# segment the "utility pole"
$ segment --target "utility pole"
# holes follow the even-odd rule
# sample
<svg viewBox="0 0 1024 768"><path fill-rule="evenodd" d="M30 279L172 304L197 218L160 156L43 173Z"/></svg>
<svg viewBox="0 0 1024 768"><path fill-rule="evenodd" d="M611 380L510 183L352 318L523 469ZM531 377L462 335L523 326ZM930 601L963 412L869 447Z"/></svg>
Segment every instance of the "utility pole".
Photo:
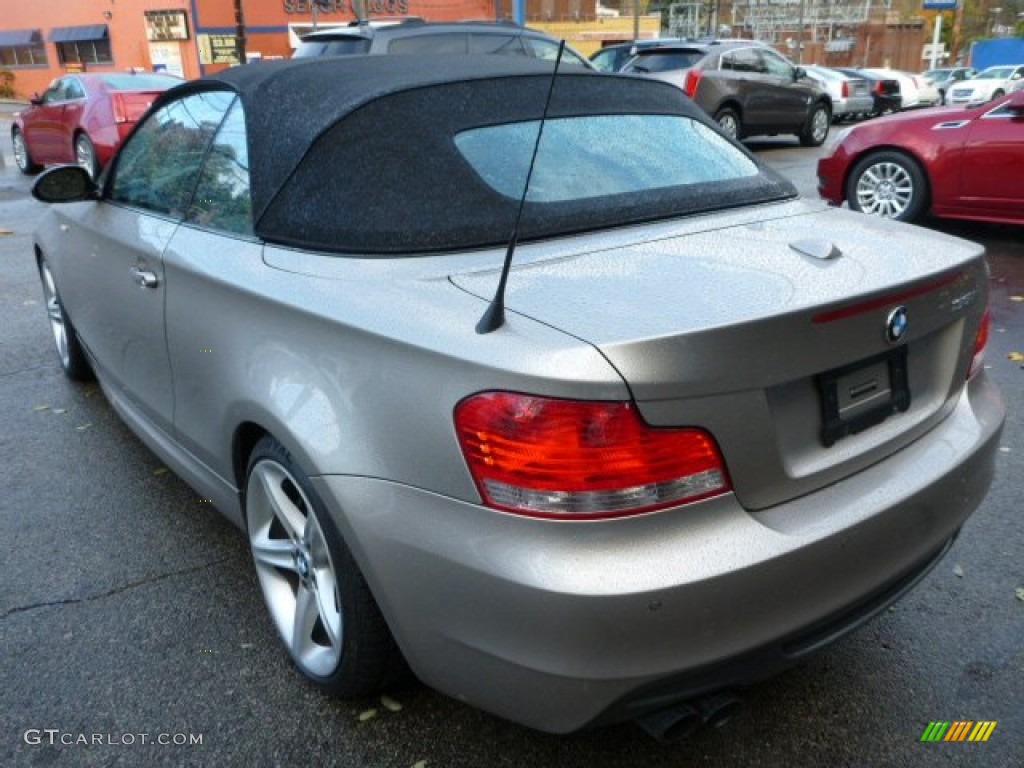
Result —
<svg viewBox="0 0 1024 768"><path fill-rule="evenodd" d="M242 4L242 0L234 0L234 4L236 28L236 54L239 64L243 64L247 63L246 50L246 29Z"/></svg>
<svg viewBox="0 0 1024 768"><path fill-rule="evenodd" d="M797 56L796 58L797 64L802 64L803 35L805 0L800 0L799 7L799 15L797 35Z"/></svg>

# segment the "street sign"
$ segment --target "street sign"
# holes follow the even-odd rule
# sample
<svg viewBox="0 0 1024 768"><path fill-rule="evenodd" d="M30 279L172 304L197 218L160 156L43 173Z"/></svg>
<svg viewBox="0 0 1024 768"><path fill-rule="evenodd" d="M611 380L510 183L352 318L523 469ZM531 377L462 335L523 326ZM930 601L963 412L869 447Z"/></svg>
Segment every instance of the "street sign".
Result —
<svg viewBox="0 0 1024 768"><path fill-rule="evenodd" d="M923 0L923 10L956 10L958 6L958 0Z"/></svg>

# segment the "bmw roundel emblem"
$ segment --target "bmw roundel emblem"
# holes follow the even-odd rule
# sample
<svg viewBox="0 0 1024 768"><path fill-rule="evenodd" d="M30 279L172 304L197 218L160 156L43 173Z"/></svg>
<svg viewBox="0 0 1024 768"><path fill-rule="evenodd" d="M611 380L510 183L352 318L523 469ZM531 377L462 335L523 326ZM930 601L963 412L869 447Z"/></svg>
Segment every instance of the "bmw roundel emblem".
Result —
<svg viewBox="0 0 1024 768"><path fill-rule="evenodd" d="M887 317L885 334L887 341L892 344L898 343L904 337L908 324L908 319L906 307L900 306L891 311Z"/></svg>

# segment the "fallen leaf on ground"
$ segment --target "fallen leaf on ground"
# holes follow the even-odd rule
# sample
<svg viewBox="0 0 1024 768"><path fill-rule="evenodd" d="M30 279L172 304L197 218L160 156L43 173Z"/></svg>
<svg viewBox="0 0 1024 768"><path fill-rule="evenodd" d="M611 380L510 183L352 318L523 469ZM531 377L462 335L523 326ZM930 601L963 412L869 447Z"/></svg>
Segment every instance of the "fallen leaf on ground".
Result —
<svg viewBox="0 0 1024 768"><path fill-rule="evenodd" d="M960 564L956 564L953 569L953 573L958 577L962 578L964 575L964 569Z"/></svg>
<svg viewBox="0 0 1024 768"><path fill-rule="evenodd" d="M361 722L367 721L376 717L378 713L378 709L370 709L363 712L358 716L358 720Z"/></svg>
<svg viewBox="0 0 1024 768"><path fill-rule="evenodd" d="M35 411L43 411L48 410L52 407L48 404L39 404L41 405L36 405L34 408Z"/></svg>
<svg viewBox="0 0 1024 768"><path fill-rule="evenodd" d="M241 648L244 649L251 649L255 647L256 646L252 643L241 643Z"/></svg>
<svg viewBox="0 0 1024 768"><path fill-rule="evenodd" d="M61 408L55 408L54 410L53 408L53 413L58 414L63 414L67 413L67 409Z"/></svg>
<svg viewBox="0 0 1024 768"><path fill-rule="evenodd" d="M412 768L426 768L427 764L427 760L420 760L413 765Z"/></svg>
<svg viewBox="0 0 1024 768"><path fill-rule="evenodd" d="M1018 588L1015 590L1015 594L1018 600L1024 601L1024 588Z"/></svg>
<svg viewBox="0 0 1024 768"><path fill-rule="evenodd" d="M0 229L0 235L12 235L15 233L11 230L5 229Z"/></svg>
<svg viewBox="0 0 1024 768"><path fill-rule="evenodd" d="M1024 295L1012 295L1009 297L1010 301L1017 302L1024 302Z"/></svg>
<svg viewBox="0 0 1024 768"><path fill-rule="evenodd" d="M1014 351L1009 353L1008 352L1008 357L1011 361L1020 362L1024 362L1024 353Z"/></svg>
<svg viewBox="0 0 1024 768"><path fill-rule="evenodd" d="M399 712L403 708L401 703L387 696L382 695L380 698L381 705L391 712Z"/></svg>
<svg viewBox="0 0 1024 768"><path fill-rule="evenodd" d="M92 426L91 423L86 423L76 427L76 430L81 432L86 430L90 428Z"/></svg>
<svg viewBox="0 0 1024 768"><path fill-rule="evenodd" d="M168 469L164 467L157 468L159 469L154 470L152 474L155 476L166 474L168 471Z"/></svg>

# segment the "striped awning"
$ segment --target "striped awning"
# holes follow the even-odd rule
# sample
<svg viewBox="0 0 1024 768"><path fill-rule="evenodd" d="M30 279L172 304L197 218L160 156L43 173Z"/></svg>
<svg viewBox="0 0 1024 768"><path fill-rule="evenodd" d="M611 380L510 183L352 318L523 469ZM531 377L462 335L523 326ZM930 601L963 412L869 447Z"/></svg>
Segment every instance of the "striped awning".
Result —
<svg viewBox="0 0 1024 768"><path fill-rule="evenodd" d="M0 31L0 47L9 47L34 45L38 44L43 40L39 29L26 29L24 30L4 30Z"/></svg>
<svg viewBox="0 0 1024 768"><path fill-rule="evenodd" d="M50 42L58 43L83 41L104 39L108 37L108 28L106 24L98 24L96 25L73 26L67 27L58 27L51 30L48 38Z"/></svg>

